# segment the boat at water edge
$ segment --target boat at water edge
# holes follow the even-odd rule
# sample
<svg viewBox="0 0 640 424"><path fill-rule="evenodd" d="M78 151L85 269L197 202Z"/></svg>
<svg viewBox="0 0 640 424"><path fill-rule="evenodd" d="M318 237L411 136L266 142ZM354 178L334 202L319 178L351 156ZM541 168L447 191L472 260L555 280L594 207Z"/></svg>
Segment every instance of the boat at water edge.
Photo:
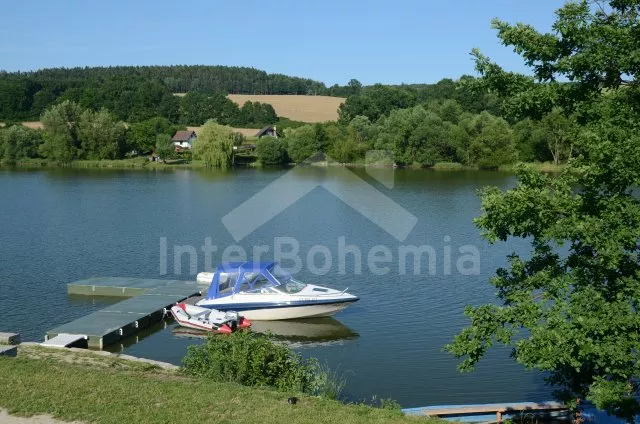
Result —
<svg viewBox="0 0 640 424"><path fill-rule="evenodd" d="M199 283L210 281L210 286L204 299L197 302L197 306L225 311L237 311L250 320L282 320L330 316L359 300L357 296L347 293L346 289L342 291L316 285L302 283L284 271L274 262L235 262L218 266L214 273L199 273L197 279Z"/></svg>

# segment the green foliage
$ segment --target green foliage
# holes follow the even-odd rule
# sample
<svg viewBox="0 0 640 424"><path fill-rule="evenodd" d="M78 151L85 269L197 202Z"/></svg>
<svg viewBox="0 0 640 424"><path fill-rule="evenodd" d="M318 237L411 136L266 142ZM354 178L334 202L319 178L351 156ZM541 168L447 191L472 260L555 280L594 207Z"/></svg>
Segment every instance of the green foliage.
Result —
<svg viewBox="0 0 640 424"><path fill-rule="evenodd" d="M542 118L540 124L546 144L553 158L553 162L557 165L562 161L566 161L572 158L573 151L573 145L572 141L575 137L578 129L574 119L567 117L563 111L558 106Z"/></svg>
<svg viewBox="0 0 640 424"><path fill-rule="evenodd" d="M257 139L256 146L256 154L260 162L264 165L278 165L286 163L288 158L286 148L286 141L283 139L267 136Z"/></svg>
<svg viewBox="0 0 640 424"><path fill-rule="evenodd" d="M98 112L94 112L89 110L84 111L80 118L80 122L78 130L78 136L81 141L81 149L79 152L79 157L85 159L118 159L122 157L125 149L125 138L126 128L122 122L118 122L115 116L103 109Z"/></svg>
<svg viewBox="0 0 640 424"><path fill-rule="evenodd" d="M196 92L190 92L181 98L180 103L180 119L183 124L199 126L212 118L222 125L228 125L237 121L239 110L236 104L225 96L219 93L208 95Z"/></svg>
<svg viewBox="0 0 640 424"><path fill-rule="evenodd" d="M44 142L40 147L40 154L48 159L58 162L67 163L79 159L117 159L122 158L126 145L126 128L122 122L117 121L116 117L104 109L97 112L82 109L79 105L67 100L46 110L42 117Z"/></svg>
<svg viewBox="0 0 640 424"><path fill-rule="evenodd" d="M311 361L311 367L313 374L313 387L312 394L328 399L336 400L341 398L343 390L347 382L346 372L339 372L339 368L333 369L326 363L318 365L317 361Z"/></svg>
<svg viewBox="0 0 640 424"><path fill-rule="evenodd" d="M240 127L261 127L267 125L276 123L279 120L272 105L264 103L247 101L239 110L233 121L233 125Z"/></svg>
<svg viewBox="0 0 640 424"><path fill-rule="evenodd" d="M193 147L193 158L197 160L202 160L207 167L226 169L230 167L233 163L233 145L235 139L233 130L227 126L220 125L213 121L207 121L200 131Z"/></svg>
<svg viewBox="0 0 640 424"><path fill-rule="evenodd" d="M363 91L362 94L349 97L339 108L339 121L343 123L348 123L355 117L359 115L365 116L374 121L380 117L386 115L393 110L411 107L417 104L417 98L414 91L404 87L385 86L381 84L377 84Z"/></svg>
<svg viewBox="0 0 640 424"><path fill-rule="evenodd" d="M154 152L161 160L165 161L169 159L173 159L176 155L175 146L172 141L172 137L167 134L161 134L156 135L155 147Z"/></svg>
<svg viewBox="0 0 640 424"><path fill-rule="evenodd" d="M472 369L494 343L511 346L513 358L527 367L547 372L548 382L557 388L557 397L574 405L583 398L592 401L597 407L630 420L640 412L639 387L640 318L638 314L640 294L640 203L635 192L640 182L640 90L636 77L639 72L637 27L640 5L637 1L611 1L606 7L585 1L568 3L558 11L553 34L542 34L524 23L513 26L498 21L494 23L504 44L514 47L533 69L534 78L508 73L476 52L477 66L484 76L484 83L501 96L502 105L514 116L541 118L549 133L562 132L565 145L574 146L576 154L560 174L552 177L525 167L518 168L518 186L504 192L494 188L485 189L482 195L482 216L475 221L490 242L505 241L512 236L531 240L531 253L525 258L513 253L509 258L509 269L499 269L492 281L502 304L467 307L465 312L471 322L446 349L463 359L462 370ZM573 83L562 85L554 82L559 78L567 78ZM567 113L575 115L580 128L573 128L573 119Z"/></svg>
<svg viewBox="0 0 640 424"><path fill-rule="evenodd" d="M317 363L313 360L306 360L294 353L285 346L273 342L266 337L249 332L235 332L229 335L209 337L203 345L197 346L189 346L187 354L183 361L185 373L191 375L204 377L220 382L233 382L248 386L266 386L275 388L281 391L312 393L316 390L314 382Z"/></svg>
<svg viewBox="0 0 640 424"><path fill-rule="evenodd" d="M28 128L21 125L14 125L7 128L0 129L0 158L8 162L14 162L17 160L28 158L35 158L39 157L39 147L42 143L42 131Z"/></svg>
<svg viewBox="0 0 640 424"><path fill-rule="evenodd" d="M486 112L482 113L464 121L461 124L465 129L469 137L467 152L468 152L467 160L469 164L477 165L482 168L497 168L501 165L507 164L515 162L517 155L514 136L507 122L501 118L497 118Z"/></svg>
<svg viewBox="0 0 640 424"><path fill-rule="evenodd" d="M322 124L314 124L285 130L285 135L287 142L287 151L289 156L294 162L298 163L302 162L320 152L326 152L327 143L328 143L326 132Z"/></svg>
<svg viewBox="0 0 640 424"><path fill-rule="evenodd" d="M76 103L66 100L60 104L53 106L46 111L41 118L44 126L44 142L40 148L40 152L43 157L57 162L66 163L79 158L80 143L79 134L80 119L83 112L82 108Z"/></svg>
<svg viewBox="0 0 640 424"><path fill-rule="evenodd" d="M228 93L263 94L326 94L327 88L321 82L277 74L271 74L251 68L216 66L151 66L135 67L118 66L114 67L58 68L45 69L33 72L0 73L0 118L4 120L36 120L48 107L66 100L74 101L84 108L96 111L106 107L120 119L129 122L138 122L158 115L177 123L181 101L171 93L197 92L215 97L223 97ZM205 117L198 126L206 120L214 118L225 124L231 123L220 118L217 113Z"/></svg>
<svg viewBox="0 0 640 424"><path fill-rule="evenodd" d="M444 121L434 113L427 111L422 105L407 109L400 109L392 111L388 117L383 117L377 124L377 139L375 145L376 149L385 149L393 152L394 158L397 163L410 165L415 164L430 166L439 161L455 160L456 148L454 129L454 125Z"/></svg>
<svg viewBox="0 0 640 424"><path fill-rule="evenodd" d="M127 138L129 144L129 148L141 152L148 152L154 149L157 139L157 135L162 134L173 136L176 131L186 129L186 127L172 124L169 120L163 117L154 117L143 121L131 124L129 133Z"/></svg>

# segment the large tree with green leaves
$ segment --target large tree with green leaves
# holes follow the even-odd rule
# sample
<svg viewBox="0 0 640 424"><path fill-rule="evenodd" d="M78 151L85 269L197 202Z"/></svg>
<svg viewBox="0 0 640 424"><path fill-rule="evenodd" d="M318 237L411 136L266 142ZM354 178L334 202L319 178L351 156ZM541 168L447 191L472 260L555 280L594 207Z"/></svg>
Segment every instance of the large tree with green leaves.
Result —
<svg viewBox="0 0 640 424"><path fill-rule="evenodd" d="M202 160L207 167L225 169L232 166L234 153L233 149L235 136L231 127L220 125L211 120L206 122L199 132L198 136L193 147L193 155L194 159Z"/></svg>
<svg viewBox="0 0 640 424"><path fill-rule="evenodd" d="M636 191L640 181L640 89L637 78L640 71L640 0L611 0L595 2L585 1L568 3L558 10L552 33L543 34L524 24L511 25L500 21L494 21L500 40L524 57L534 76L511 74L476 51L477 67L483 76L483 82L502 98L504 110L515 116L543 117L556 107L575 114L581 126L574 136L576 155L560 175L545 175L526 168L519 169L517 186L505 192L489 187L482 195L482 215L476 222L490 242L506 241L513 236L531 240L531 253L525 257L511 254L509 269L500 269L492 280L500 303L466 308L471 322L446 349L462 359L461 369L471 370L493 344L511 346L513 358L527 367L544 371L560 398L569 402L586 399L603 409L629 419L640 412L638 380L640 376L640 205Z"/></svg>
<svg viewBox="0 0 640 424"><path fill-rule="evenodd" d="M79 129L81 117L83 110L79 105L71 101L67 100L57 105L51 106L42 116L41 120L44 126L44 142L40 148L40 153L45 157L51 160L63 163L67 163L78 158L81 148L81 144L79 136Z"/></svg>
<svg viewBox="0 0 640 424"><path fill-rule="evenodd" d="M38 157L38 151L39 147L42 143L42 131L29 128L19 124L17 124L0 130L0 158L10 163L25 158L34 158Z"/></svg>
<svg viewBox="0 0 640 424"><path fill-rule="evenodd" d="M80 158L97 160L106 159L118 159L122 157L125 149L125 144L126 126L121 122L119 122L115 116L105 109L95 112L88 110L84 111L80 118L78 134L81 141L81 149L79 153Z"/></svg>

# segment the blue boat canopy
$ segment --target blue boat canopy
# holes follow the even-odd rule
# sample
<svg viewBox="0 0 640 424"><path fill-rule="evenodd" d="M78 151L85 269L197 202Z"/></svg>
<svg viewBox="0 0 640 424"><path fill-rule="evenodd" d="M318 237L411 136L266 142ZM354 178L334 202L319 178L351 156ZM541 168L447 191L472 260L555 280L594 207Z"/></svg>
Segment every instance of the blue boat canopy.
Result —
<svg viewBox="0 0 640 424"><path fill-rule="evenodd" d="M206 295L206 299L212 299L219 298L234 294L243 291L248 291L264 287L273 287L281 285L282 281L275 277L273 271L278 264L274 262L233 262L222 264L217 267Z"/></svg>

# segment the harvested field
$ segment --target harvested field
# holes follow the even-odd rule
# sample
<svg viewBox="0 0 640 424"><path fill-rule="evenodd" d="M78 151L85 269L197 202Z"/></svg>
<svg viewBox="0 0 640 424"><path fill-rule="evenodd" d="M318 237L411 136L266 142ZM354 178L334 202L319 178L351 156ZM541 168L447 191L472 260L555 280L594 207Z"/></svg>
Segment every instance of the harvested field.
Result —
<svg viewBox="0 0 640 424"><path fill-rule="evenodd" d="M334 121L338 119L338 109L341 103L345 102L345 98L325 96L285 95L242 95L236 94L227 96L237 104L242 105L247 101L266 103L272 104L278 116L288 118L292 120L306 122L317 122Z"/></svg>
<svg viewBox="0 0 640 424"><path fill-rule="evenodd" d="M22 122L23 125L29 128L36 129L43 129L44 127L43 123L39 121L33 121L31 122Z"/></svg>

